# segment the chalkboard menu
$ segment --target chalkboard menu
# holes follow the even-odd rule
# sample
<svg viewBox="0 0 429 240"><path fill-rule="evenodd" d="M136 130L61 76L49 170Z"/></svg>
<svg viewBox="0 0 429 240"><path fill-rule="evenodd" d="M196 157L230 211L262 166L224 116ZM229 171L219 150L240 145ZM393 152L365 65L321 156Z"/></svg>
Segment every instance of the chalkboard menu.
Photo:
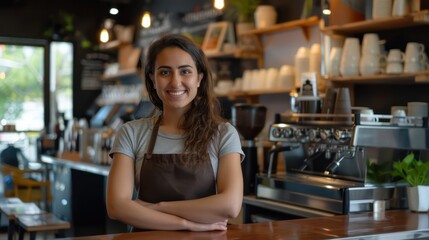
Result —
<svg viewBox="0 0 429 240"><path fill-rule="evenodd" d="M112 60L110 54L96 52L86 53L83 59L81 59L82 72L81 81L81 90L96 90L101 89L102 84L100 79L104 72L105 68L105 64Z"/></svg>
<svg viewBox="0 0 429 240"><path fill-rule="evenodd" d="M223 15L222 11L213 8L211 4L207 4L196 7L194 6L190 12L177 12L171 11L167 13L159 13L152 17L152 26L149 28L140 28L137 41L137 45L145 49L155 40L161 36L168 33L182 34L190 38L198 44L202 44L204 36L209 24L215 21Z"/></svg>

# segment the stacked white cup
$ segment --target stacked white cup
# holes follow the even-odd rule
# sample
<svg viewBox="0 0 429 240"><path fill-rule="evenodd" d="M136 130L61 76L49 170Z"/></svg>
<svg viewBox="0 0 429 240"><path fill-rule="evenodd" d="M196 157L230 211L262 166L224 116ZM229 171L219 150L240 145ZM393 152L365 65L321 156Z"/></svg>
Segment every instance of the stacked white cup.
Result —
<svg viewBox="0 0 429 240"><path fill-rule="evenodd" d="M340 65L340 72L343 77L347 77L358 76L359 74L359 70L360 54L361 56L360 50L360 46L359 39L357 38L347 37L349 38L346 38L341 56Z"/></svg>
<svg viewBox="0 0 429 240"><path fill-rule="evenodd" d="M399 74L403 72L403 63L405 58L405 54L399 49L390 49L388 55L387 60L386 73L391 74Z"/></svg>
<svg viewBox="0 0 429 240"><path fill-rule="evenodd" d="M297 88L301 86L301 73L310 71L310 49L307 47L300 47L297 51L294 62L295 62L295 87Z"/></svg>
<svg viewBox="0 0 429 240"><path fill-rule="evenodd" d="M406 46L405 55L404 73L415 73L425 69L427 64L427 56L425 53L425 47L423 44L415 42L408 42Z"/></svg>
<svg viewBox="0 0 429 240"><path fill-rule="evenodd" d="M362 50L362 55L360 61L359 67L360 73L363 76L373 75L381 73L384 71L383 66L385 63L385 58L381 51L381 47L380 40L378 34L374 33L367 33L363 35Z"/></svg>

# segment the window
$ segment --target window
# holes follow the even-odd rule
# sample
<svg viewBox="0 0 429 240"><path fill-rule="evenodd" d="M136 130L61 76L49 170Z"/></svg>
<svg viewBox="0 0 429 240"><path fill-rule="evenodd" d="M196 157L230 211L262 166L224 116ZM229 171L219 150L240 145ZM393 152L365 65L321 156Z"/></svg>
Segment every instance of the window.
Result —
<svg viewBox="0 0 429 240"><path fill-rule="evenodd" d="M41 40L33 40L6 38L0 38L0 121L3 126L7 124L14 124L17 131L39 131L48 126L47 132L52 132L55 123L59 112L67 119L73 119L72 105L73 61L73 44L68 42L52 42L49 46L49 50L47 41Z"/></svg>
<svg viewBox="0 0 429 240"><path fill-rule="evenodd" d="M45 50L43 46L12 44L4 44L0 43L0 121L3 126L7 124L15 124L16 131L38 131L44 128L44 96L43 91L45 71L44 66L44 58Z"/></svg>

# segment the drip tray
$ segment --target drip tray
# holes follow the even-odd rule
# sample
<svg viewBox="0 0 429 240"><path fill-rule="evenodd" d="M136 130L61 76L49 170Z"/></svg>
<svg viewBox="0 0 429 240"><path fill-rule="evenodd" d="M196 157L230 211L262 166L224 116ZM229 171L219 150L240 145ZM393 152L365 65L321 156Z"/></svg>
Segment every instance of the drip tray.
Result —
<svg viewBox="0 0 429 240"><path fill-rule="evenodd" d="M257 175L256 196L262 198L278 201L305 207L308 207L337 214L347 214L349 207L349 188L363 187L363 182L358 182L345 180L329 177L316 176L301 174L288 173L284 175L272 175L269 177L265 174Z"/></svg>

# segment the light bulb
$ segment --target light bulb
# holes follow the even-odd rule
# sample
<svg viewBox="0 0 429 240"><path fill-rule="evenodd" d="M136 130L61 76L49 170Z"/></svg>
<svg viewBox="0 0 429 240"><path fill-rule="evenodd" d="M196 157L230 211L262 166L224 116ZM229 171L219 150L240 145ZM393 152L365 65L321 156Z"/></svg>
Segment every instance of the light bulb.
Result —
<svg viewBox="0 0 429 240"><path fill-rule="evenodd" d="M103 43L107 43L109 40L109 33L107 29L103 28L100 34L100 41Z"/></svg>
<svg viewBox="0 0 429 240"><path fill-rule="evenodd" d="M331 14L331 10L329 9L323 9L323 11L322 11L324 15L330 15Z"/></svg>
<svg viewBox="0 0 429 240"><path fill-rule="evenodd" d="M224 8L224 0L214 0L214 6L215 8L220 10Z"/></svg>
<svg viewBox="0 0 429 240"><path fill-rule="evenodd" d="M119 12L118 8L114 7L112 7L109 11L110 14L113 15L117 15Z"/></svg>
<svg viewBox="0 0 429 240"><path fill-rule="evenodd" d="M146 12L144 12L141 23L142 27L147 28L149 28L151 25L151 19L150 14L147 10Z"/></svg>

